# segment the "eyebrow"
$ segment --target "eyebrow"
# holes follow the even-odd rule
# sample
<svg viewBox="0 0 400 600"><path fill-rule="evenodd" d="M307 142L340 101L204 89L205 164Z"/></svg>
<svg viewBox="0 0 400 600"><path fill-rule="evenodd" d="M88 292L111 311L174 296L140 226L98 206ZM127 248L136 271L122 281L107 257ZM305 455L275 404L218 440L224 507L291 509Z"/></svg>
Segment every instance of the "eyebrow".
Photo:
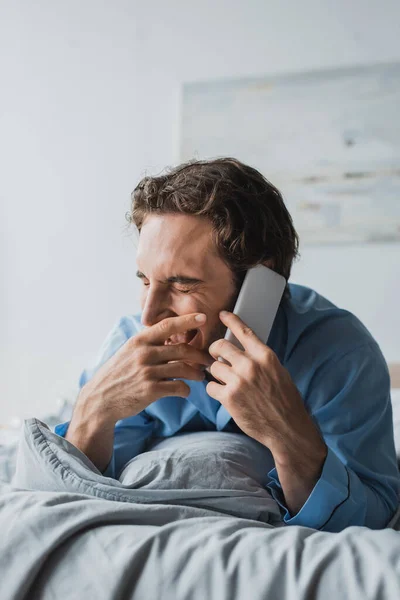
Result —
<svg viewBox="0 0 400 600"><path fill-rule="evenodd" d="M184 275L175 275L177 276L172 276L163 281L159 282L162 283L179 283L188 285L192 285L200 283L205 283L203 280L191 277ZM136 276L141 279L145 278L146 277L141 271L137 271Z"/></svg>

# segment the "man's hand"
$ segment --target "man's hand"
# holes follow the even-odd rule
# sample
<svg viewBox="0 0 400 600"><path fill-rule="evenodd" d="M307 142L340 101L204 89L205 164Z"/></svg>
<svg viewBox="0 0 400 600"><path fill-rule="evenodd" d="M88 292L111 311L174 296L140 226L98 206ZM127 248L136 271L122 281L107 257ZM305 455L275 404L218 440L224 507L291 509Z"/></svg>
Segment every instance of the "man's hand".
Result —
<svg viewBox="0 0 400 600"><path fill-rule="evenodd" d="M158 399L167 396L176 396L187 397L191 391L189 385L178 378L201 381L205 378L200 365L210 365L210 358L207 352L184 343L166 346L165 342L174 334L201 327L205 323L206 317L201 321L196 320L197 312L177 317L167 318L152 326L147 328L128 340L95 374L81 389L65 438L87 455L99 470L103 471L111 459L113 446L114 428L117 421L138 414L149 405Z"/></svg>
<svg viewBox="0 0 400 600"><path fill-rule="evenodd" d="M198 328L205 323L205 318L201 321L196 320L197 312L181 316L166 318L151 327L146 328L130 339L97 371L93 377L82 389L82 397L86 406L90 406L93 413L104 415L104 419L115 423L119 420L136 415L159 398L170 396L187 397L191 391L189 385L177 378L202 381L205 373L201 370L201 365L209 365L210 359L207 352L184 343L165 345L168 338L174 334Z"/></svg>
<svg viewBox="0 0 400 600"><path fill-rule="evenodd" d="M244 352L225 339L218 339L209 346L209 353L215 358L221 357L230 364L225 364L217 360L210 366L210 373L222 383L209 382L206 388L208 394L223 404L236 423L245 433L270 449L274 457L276 466L287 504L292 515L300 510L319 478L326 456L327 448L317 428L305 408L302 398L289 373L281 364L275 353L258 338L255 334L238 316L228 312L226 316L220 315L221 320L232 332L243 346ZM295 478L298 482L293 486Z"/></svg>

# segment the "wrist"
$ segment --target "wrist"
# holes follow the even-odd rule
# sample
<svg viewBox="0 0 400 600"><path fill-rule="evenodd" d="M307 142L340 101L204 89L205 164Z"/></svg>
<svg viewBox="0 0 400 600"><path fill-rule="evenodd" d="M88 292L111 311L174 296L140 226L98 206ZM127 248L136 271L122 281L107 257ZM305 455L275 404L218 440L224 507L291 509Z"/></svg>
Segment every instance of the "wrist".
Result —
<svg viewBox="0 0 400 600"><path fill-rule="evenodd" d="M77 400L69 426L64 438L71 443L85 454L97 468L102 473L109 463L112 456L113 450L115 419L98 407L94 396L88 396L85 389L85 393L81 393Z"/></svg>
<svg viewBox="0 0 400 600"><path fill-rule="evenodd" d="M113 429L118 419L114 417L110 409L104 406L104 403L99 395L93 392L87 383L81 390L76 403L73 414L73 420L86 428L92 430L103 429Z"/></svg>
<svg viewBox="0 0 400 600"><path fill-rule="evenodd" d="M270 449L273 455L276 466L283 468L295 468L301 465L323 464L326 458L328 449L326 444L320 432L310 418L307 428L302 426L302 431L286 431L285 435L278 438Z"/></svg>
<svg viewBox="0 0 400 600"><path fill-rule="evenodd" d="M276 468L278 473L283 470L287 471L296 472L299 476L310 477L319 476L321 472L327 456L328 450L327 446L322 442L321 446L308 447L306 451L300 449L296 452L290 453L287 451L283 451L280 453L273 454Z"/></svg>

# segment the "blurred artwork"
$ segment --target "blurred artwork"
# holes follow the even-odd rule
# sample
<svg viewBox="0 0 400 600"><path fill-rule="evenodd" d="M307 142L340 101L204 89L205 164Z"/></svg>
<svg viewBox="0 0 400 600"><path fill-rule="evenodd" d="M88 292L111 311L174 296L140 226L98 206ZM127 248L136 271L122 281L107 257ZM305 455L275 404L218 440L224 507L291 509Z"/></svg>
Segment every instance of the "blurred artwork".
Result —
<svg viewBox="0 0 400 600"><path fill-rule="evenodd" d="M322 244L384 242L400 241L400 63L341 69L256 79L223 80L210 82L186 84L183 89L182 122L180 156L181 160L212 158L219 156L232 156L256 168L281 191L303 244Z"/></svg>

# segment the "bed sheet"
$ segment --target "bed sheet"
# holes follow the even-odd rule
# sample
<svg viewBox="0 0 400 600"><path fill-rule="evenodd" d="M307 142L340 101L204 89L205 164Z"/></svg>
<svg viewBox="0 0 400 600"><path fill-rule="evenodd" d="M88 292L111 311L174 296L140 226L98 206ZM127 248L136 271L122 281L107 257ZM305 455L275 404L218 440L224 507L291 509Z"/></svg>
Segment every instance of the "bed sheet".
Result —
<svg viewBox="0 0 400 600"><path fill-rule="evenodd" d="M255 450L244 436L233 437L224 445L224 434L214 437L225 455L224 463L201 464L199 440L203 437L209 455L211 437L194 434L184 461L178 451L158 440L150 452L168 453L147 461L147 471L143 458L130 461L119 481L102 476L87 457L37 419L25 420L19 444L13 484L0 484L0 567L2 578L0 599L105 598L109 600L155 598L180 600L299 599L329 600L362 598L366 600L392 600L400 597L400 534L392 528L376 531L361 527L350 527L339 533L329 533L298 526L281 526L275 508L262 491L264 450L257 449L257 461L248 462ZM197 486L185 489L185 481L198 472ZM225 469L222 487L220 468Z"/></svg>

